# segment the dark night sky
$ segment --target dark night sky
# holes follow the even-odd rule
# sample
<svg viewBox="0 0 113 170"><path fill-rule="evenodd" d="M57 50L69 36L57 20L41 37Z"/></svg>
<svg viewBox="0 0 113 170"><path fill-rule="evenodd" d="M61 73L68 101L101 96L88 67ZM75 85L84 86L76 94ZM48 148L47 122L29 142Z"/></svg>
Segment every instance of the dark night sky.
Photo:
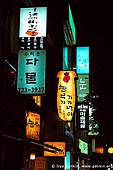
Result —
<svg viewBox="0 0 113 170"><path fill-rule="evenodd" d="M113 112L112 108L113 82L113 77L112 72L113 64L112 60L113 54L113 23L113 12L111 2L110 0L105 1L99 0L79 0L78 4L77 5L77 12L74 13L76 20L75 18L75 23L77 27L77 45L83 46L87 44L90 48L90 73L91 81L94 85L96 91L99 96L98 103L98 118L100 123L100 127L105 137L108 141L112 139L113 142Z"/></svg>

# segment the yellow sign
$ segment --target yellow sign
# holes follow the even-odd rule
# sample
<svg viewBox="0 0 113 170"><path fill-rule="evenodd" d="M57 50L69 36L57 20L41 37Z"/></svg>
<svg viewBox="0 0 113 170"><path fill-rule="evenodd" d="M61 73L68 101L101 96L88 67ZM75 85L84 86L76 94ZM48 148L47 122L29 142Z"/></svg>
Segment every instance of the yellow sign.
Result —
<svg viewBox="0 0 113 170"><path fill-rule="evenodd" d="M72 119L75 107L76 99L75 82L75 77L77 77L77 75L75 71L62 71L58 72L57 76L59 79L57 93L57 104L58 114L61 119L65 121L71 121Z"/></svg>
<svg viewBox="0 0 113 170"><path fill-rule="evenodd" d="M113 154L113 147L109 147L108 149L108 153Z"/></svg>
<svg viewBox="0 0 113 170"><path fill-rule="evenodd" d="M45 148L44 152L44 156L60 156L65 157L65 142L44 142L44 144L46 144L50 146L51 148L51 146L62 150L63 151L59 151L48 147L43 147ZM48 149L48 151L45 150ZM52 152L53 151L55 152Z"/></svg>
<svg viewBox="0 0 113 170"><path fill-rule="evenodd" d="M26 112L27 125L26 126L26 134L27 138L36 139L34 140L39 140L40 132L40 115L36 113L32 112L28 111L30 112Z"/></svg>
<svg viewBox="0 0 113 170"><path fill-rule="evenodd" d="M34 99L36 104L41 107L41 96L33 96L33 100Z"/></svg>

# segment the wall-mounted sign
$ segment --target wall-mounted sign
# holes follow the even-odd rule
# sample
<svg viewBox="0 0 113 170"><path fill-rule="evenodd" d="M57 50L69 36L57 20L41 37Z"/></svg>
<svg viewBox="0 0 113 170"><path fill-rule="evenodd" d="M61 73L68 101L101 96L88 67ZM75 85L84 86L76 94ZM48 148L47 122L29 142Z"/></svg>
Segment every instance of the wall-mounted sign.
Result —
<svg viewBox="0 0 113 170"><path fill-rule="evenodd" d="M95 152L100 154L104 154L104 147L96 147L95 150Z"/></svg>
<svg viewBox="0 0 113 170"><path fill-rule="evenodd" d="M80 102L82 103L79 102L77 106L78 113L79 123L79 129L82 130L87 130L88 128L88 118L89 108L88 103L84 103Z"/></svg>
<svg viewBox="0 0 113 170"><path fill-rule="evenodd" d="M69 51L68 47L64 47L63 50L63 70L69 70L69 53L68 55Z"/></svg>
<svg viewBox="0 0 113 170"><path fill-rule="evenodd" d="M108 153L113 154L113 147L109 147L108 149Z"/></svg>
<svg viewBox="0 0 113 170"><path fill-rule="evenodd" d="M71 121L72 119L75 107L76 99L75 82L75 77L77 77L77 73L76 75L75 71L59 71L57 75L57 76L59 79L57 93L57 104L58 114L61 119L65 121Z"/></svg>
<svg viewBox="0 0 113 170"><path fill-rule="evenodd" d="M73 17L71 7L69 3L68 5L68 19L70 26L71 29L71 33L73 37L73 45L76 44L76 30Z"/></svg>
<svg viewBox="0 0 113 170"><path fill-rule="evenodd" d="M77 74L89 74L89 47L76 47L76 68Z"/></svg>
<svg viewBox="0 0 113 170"><path fill-rule="evenodd" d="M46 57L46 51L44 50L19 50L18 55L18 65L17 82L17 89L20 93L25 94L44 94L45 92L45 75Z"/></svg>
<svg viewBox="0 0 113 170"><path fill-rule="evenodd" d="M33 7L29 8L20 8L20 22L19 33L19 37L46 37L47 21L47 7Z"/></svg>
<svg viewBox="0 0 113 170"><path fill-rule="evenodd" d="M67 15L65 20L64 23L64 39L67 45L75 45L76 43L76 30L75 26L72 12L70 4L68 4L66 12Z"/></svg>
<svg viewBox="0 0 113 170"><path fill-rule="evenodd" d="M85 98L89 93L89 75L87 74L80 74L78 75L77 84L77 100L78 102L82 102L86 99Z"/></svg>
<svg viewBox="0 0 113 170"><path fill-rule="evenodd" d="M26 118L27 122L26 129L26 137L29 138L37 140L41 139L40 138L40 115L36 113L28 111L27 113L26 111Z"/></svg>
<svg viewBox="0 0 113 170"><path fill-rule="evenodd" d="M47 45L47 41L46 37L21 37L23 38L19 38L19 49L22 50L41 50L46 49Z"/></svg>
<svg viewBox="0 0 113 170"><path fill-rule="evenodd" d="M89 105L89 126L88 135L99 135L99 125L97 121L96 123L93 113L93 109L91 105L91 102Z"/></svg>
<svg viewBox="0 0 113 170"><path fill-rule="evenodd" d="M71 155L70 151L66 151L66 156L64 162L65 160L65 169L63 170L70 170L72 168L70 167L71 161Z"/></svg>
<svg viewBox="0 0 113 170"><path fill-rule="evenodd" d="M36 104L41 107L41 96L36 95L32 97L34 98L32 99L34 99Z"/></svg>
<svg viewBox="0 0 113 170"><path fill-rule="evenodd" d="M60 156L64 157L65 155L65 149L66 145L65 142L44 142L44 144L47 144L49 146L55 147L59 149L61 149L61 151L55 150L55 153L52 152L51 147L50 150L46 151L45 149L44 152L44 156ZM46 150L46 147L45 148ZM48 147L47 148L48 150Z"/></svg>
<svg viewBox="0 0 113 170"><path fill-rule="evenodd" d="M83 140L79 139L79 148L81 151L81 153L88 154L88 143L84 142Z"/></svg>

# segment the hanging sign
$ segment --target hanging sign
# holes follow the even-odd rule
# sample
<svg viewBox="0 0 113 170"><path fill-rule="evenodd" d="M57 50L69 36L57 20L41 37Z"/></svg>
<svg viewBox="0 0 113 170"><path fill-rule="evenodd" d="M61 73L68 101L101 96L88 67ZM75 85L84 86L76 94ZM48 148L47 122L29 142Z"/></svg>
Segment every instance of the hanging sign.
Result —
<svg viewBox="0 0 113 170"><path fill-rule="evenodd" d="M89 74L78 74L77 85L77 100L78 102L82 102L86 99L85 98L89 93Z"/></svg>
<svg viewBox="0 0 113 170"><path fill-rule="evenodd" d="M79 129L82 130L87 130L88 128L88 119L89 107L88 103L83 102L85 103L79 102L77 106L78 115L79 121Z"/></svg>
<svg viewBox="0 0 113 170"><path fill-rule="evenodd" d="M44 156L63 156L64 158L65 154L65 150L66 144L65 142L44 142L44 144L48 144L46 145L51 146L62 150L60 151L54 149L55 152L53 154L51 147L49 150L49 147L47 147L48 151L46 150L46 146L44 152Z"/></svg>
<svg viewBox="0 0 113 170"><path fill-rule="evenodd" d="M76 68L77 74L89 74L89 47L76 47Z"/></svg>
<svg viewBox="0 0 113 170"><path fill-rule="evenodd" d="M44 50L19 50L18 57L18 66L17 83L17 89L20 93L25 94L44 94L45 92L45 75L46 57L46 51Z"/></svg>
<svg viewBox="0 0 113 170"><path fill-rule="evenodd" d="M47 21L47 7L33 7L29 8L20 8L20 22L19 33L19 37L46 37Z"/></svg>
<svg viewBox="0 0 113 170"><path fill-rule="evenodd" d="M62 71L58 72L57 76L59 79L57 93L57 104L58 114L61 119L65 121L71 121L73 116L76 100L75 83L75 77L77 77L77 73L76 75L75 71Z"/></svg>
<svg viewBox="0 0 113 170"><path fill-rule="evenodd" d="M26 137L29 138L37 140L41 139L39 138L40 134L40 115L36 113L32 112L28 111L30 112L26 112L26 118L27 122L26 129Z"/></svg>

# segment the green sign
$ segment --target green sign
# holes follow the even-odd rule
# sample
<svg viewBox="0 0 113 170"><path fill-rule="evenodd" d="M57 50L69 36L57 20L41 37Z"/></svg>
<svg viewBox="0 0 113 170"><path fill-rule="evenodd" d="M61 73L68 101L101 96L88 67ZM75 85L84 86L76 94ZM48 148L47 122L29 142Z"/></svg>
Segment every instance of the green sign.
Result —
<svg viewBox="0 0 113 170"><path fill-rule="evenodd" d="M80 139L79 140L79 148L81 151L81 153L88 154L88 143L85 142Z"/></svg>
<svg viewBox="0 0 113 170"><path fill-rule="evenodd" d="M45 92L45 75L46 57L46 50L19 50L18 55L18 65L17 82L17 89L20 93L25 94L44 94Z"/></svg>
<svg viewBox="0 0 113 170"><path fill-rule="evenodd" d="M76 31L73 17L70 5L68 3L69 15L69 23L71 28L71 32L73 37L73 45L76 44Z"/></svg>
<svg viewBox="0 0 113 170"><path fill-rule="evenodd" d="M89 126L88 135L95 135L93 136L98 135L99 135L99 125L97 121L96 123L94 116L93 109L89 104Z"/></svg>
<svg viewBox="0 0 113 170"><path fill-rule="evenodd" d="M78 102L82 102L86 99L85 98L89 93L89 75L85 74L80 74L78 75L77 86L77 96Z"/></svg>

